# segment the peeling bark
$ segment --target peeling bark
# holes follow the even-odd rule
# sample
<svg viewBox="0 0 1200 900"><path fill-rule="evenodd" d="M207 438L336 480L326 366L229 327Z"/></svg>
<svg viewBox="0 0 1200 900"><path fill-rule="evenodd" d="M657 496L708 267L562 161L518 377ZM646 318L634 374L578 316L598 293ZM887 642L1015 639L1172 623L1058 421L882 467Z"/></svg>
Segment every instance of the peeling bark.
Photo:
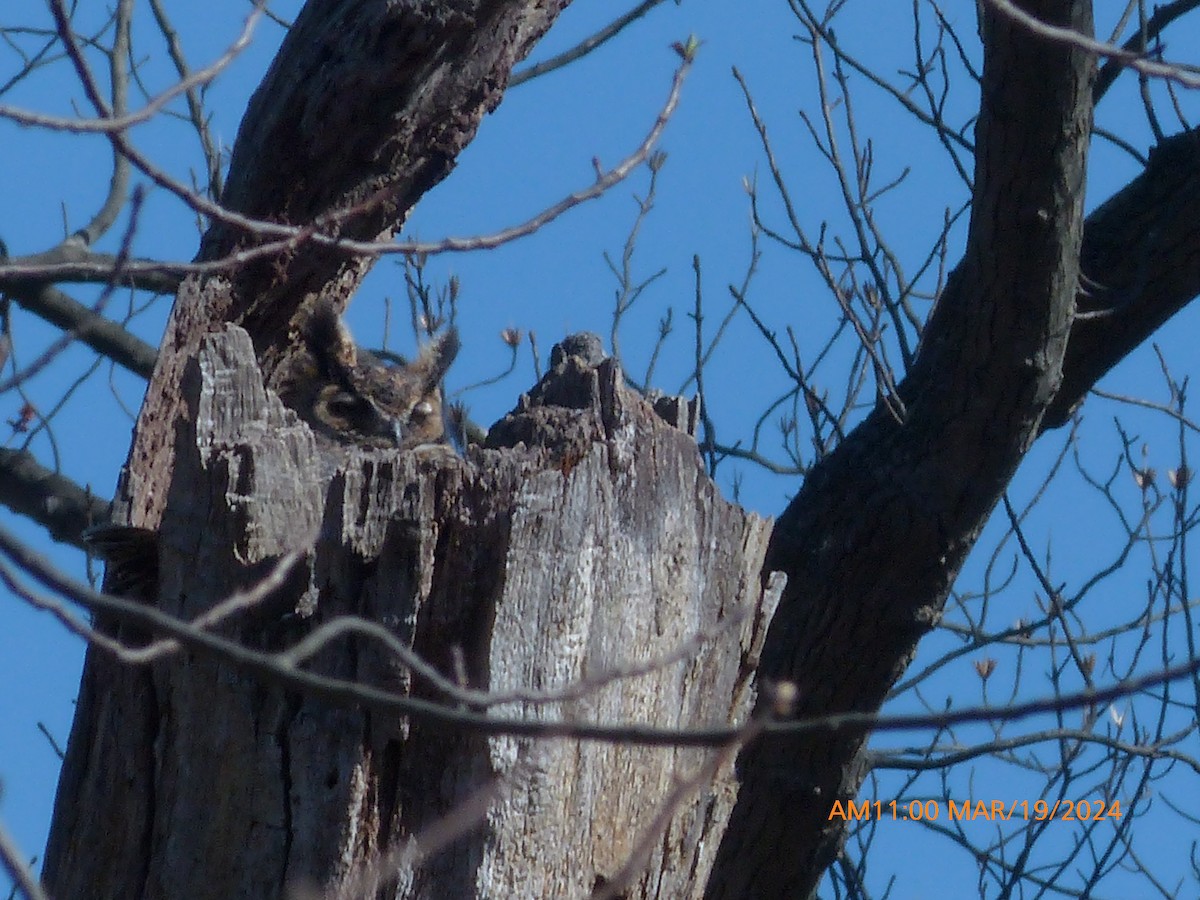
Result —
<svg viewBox="0 0 1200 900"><path fill-rule="evenodd" d="M302 423L263 387L246 332L234 326L205 339L181 386L186 410L161 534L159 608L191 619L255 578L283 552L317 542L286 590L221 629L266 652L286 647L337 616L356 615L381 624L440 671L485 691L564 690L593 679L597 685L565 703L505 703L494 714L682 727L749 714L748 670L772 607L758 582L770 524L722 500L705 474L691 436L665 423L628 388L611 359L594 366L568 355L494 432L493 445L459 458L440 446L405 452L322 449ZM381 852L423 832L495 779L501 796L450 849L385 881L402 897L583 896L618 873L679 779L689 777L716 751L490 737L434 721L392 718L265 686L223 661L187 653L137 671L92 652L60 792L45 878L55 897L276 897L303 883L334 889ZM682 801L662 836L649 837L640 891L697 897L733 798L731 765ZM313 661L316 670L394 691L430 696L430 689L368 638L339 638ZM686 654L634 677L605 682L604 675L670 655L726 620L730 626Z"/></svg>

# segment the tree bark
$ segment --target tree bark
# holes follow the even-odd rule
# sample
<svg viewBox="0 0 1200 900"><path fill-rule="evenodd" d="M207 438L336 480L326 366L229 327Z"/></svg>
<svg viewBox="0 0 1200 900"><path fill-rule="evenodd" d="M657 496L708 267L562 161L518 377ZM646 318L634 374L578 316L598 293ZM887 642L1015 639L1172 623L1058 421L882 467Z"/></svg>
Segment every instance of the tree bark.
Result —
<svg viewBox="0 0 1200 900"><path fill-rule="evenodd" d="M1042 422L1043 429L1065 425L1097 381L1200 293L1200 254L1193 249L1200 244L1200 131L1192 130L1168 138L1152 150L1146 170L1086 218L1081 256L1082 285L1076 299L1077 316L1072 324L1065 360L1062 384Z"/></svg>
<svg viewBox="0 0 1200 900"><path fill-rule="evenodd" d="M297 417L264 389L246 332L233 326L206 338L185 376L175 476L160 533L158 607L188 620L257 579L272 560L319 537L283 590L219 630L267 653L292 644L320 625L351 614L379 624L442 672L489 692L590 688L559 702L512 701L493 712L538 720L575 719L683 727L749 713L749 671L773 604L758 582L770 524L722 500L705 474L692 437L660 420L624 383L616 364L568 356L495 432L518 443L510 449L473 449L464 460L440 447L414 452L323 451ZM92 651L61 784L44 876L54 897L277 897L306 884L361 897L386 886L396 897L584 896L616 875L631 853L644 853L635 891L698 897L732 799L732 765L677 802L661 835L650 828L678 780L689 777L719 751L488 736L429 718L405 718L338 705L246 677L228 660L187 652L136 670ZM360 635L334 639L312 661L319 672L391 691L438 696L376 642ZM375 870L376 857L433 828L494 781L500 802L475 810L468 828L445 852Z"/></svg>
<svg viewBox="0 0 1200 900"><path fill-rule="evenodd" d="M984 3L982 25L985 58L976 139L975 193L965 255L949 279L923 334L917 360L898 392L902 413L883 401L810 475L777 524L766 565L788 575L788 584L769 632L757 678L792 682L797 687L797 720L842 712L874 712L915 654L917 643L936 623L954 577L1031 442L1059 387L1078 278L1086 152L1090 135L1093 61L1088 54L1037 38ZM739 759L741 791L709 884L710 898L789 898L809 896L840 849L846 822L829 816L833 801L854 798L866 773L862 752L867 732L861 728L762 736ZM1040 19L1091 34L1091 8L1087 0L1041 0L1022 4Z"/></svg>
<svg viewBox="0 0 1200 900"><path fill-rule="evenodd" d="M154 529L161 517L174 442L173 423L181 403L176 387L203 336L232 321L249 333L268 381L289 339L289 328L298 310L321 295L344 308L375 259L313 242L313 236L382 241L399 231L413 203L452 170L457 154L472 139L482 117L500 102L511 70L549 28L570 0L460 0L451 4L423 0L309 0L295 21L263 82L253 96L234 145L222 206L232 214L214 219L197 255L200 261L230 260L229 266L175 303L135 433L124 489L130 523ZM303 226L278 252L243 263L236 254L276 238L264 224Z"/></svg>

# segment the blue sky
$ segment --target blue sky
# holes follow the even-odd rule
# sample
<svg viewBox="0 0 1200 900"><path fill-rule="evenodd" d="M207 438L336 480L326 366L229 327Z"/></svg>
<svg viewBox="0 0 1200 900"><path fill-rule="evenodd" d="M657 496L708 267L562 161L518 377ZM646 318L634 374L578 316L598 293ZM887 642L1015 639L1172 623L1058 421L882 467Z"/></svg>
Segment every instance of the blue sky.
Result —
<svg viewBox="0 0 1200 900"><path fill-rule="evenodd" d="M686 0L664 4L608 45L566 70L514 89L461 156L456 171L416 208L405 230L423 239L485 233L523 220L593 179L593 157L610 166L640 142L665 98L677 58L668 45L695 33L704 43L662 145L669 159L658 180L658 203L642 227L634 261L636 279L665 269L626 318L620 335L625 364L640 379L665 310L673 308L675 328L657 369L656 386L672 393L690 372L694 254L702 261L707 324L712 329L731 305L727 285L741 282L750 256L747 179L758 183L764 218L783 224L761 148L731 67L740 69L754 96L807 230L846 228L835 185L797 112L818 113L810 49L794 38L800 28L784 0L729 5ZM603 198L580 207L527 240L489 252L433 258L426 274L435 284L457 275L464 349L449 379L451 391L505 370L510 354L498 335L508 327L536 331L541 353L570 331L594 330L608 341L616 284L602 254L618 257L649 179L644 169ZM40 855L49 819L58 762L38 723L66 744L83 647L50 618L0 593L0 818L27 854ZM108 153L103 140L44 133L0 121L1 235L13 256L44 250L87 219L106 190ZM876 184L908 176L876 209L895 253L912 269L927 251L947 207L956 208L966 196L936 141L893 101L855 77L853 101L862 136L874 139ZM71 396L48 435L37 436L31 447L48 465L56 453L65 474L111 496L130 433L141 390L138 380L102 364ZM1036 546L1061 581L1077 585L1120 547L1110 504L1070 474L1030 521ZM789 386L745 313L735 316L708 374L709 408L724 443L748 436L762 410ZM817 352L835 319L835 306L803 258L766 242L749 299L772 329L793 328L807 359ZM1108 472L1121 448L1113 417L1118 417L1159 472L1178 465L1179 437L1163 416L1093 398L1074 446L1089 469ZM857 0L839 21L839 35L887 78L912 69L911 4ZM878 869L897 872L909 897L950 884L973 890L974 867L963 854L936 868L907 863L905 856L940 846L912 824L881 828ZM214 131L228 147L249 96L281 38L280 28L265 21L248 51L208 91ZM381 260L354 303L350 321L361 344L380 346L385 297L397 301L389 344L402 352L411 349L401 272L393 260ZM188 260L198 244L194 218L174 198L152 190L134 246L140 256ZM179 2L172 11L188 56L197 66L217 56L240 30L245 5ZM717 473L720 487L763 515L777 513L799 484L795 477L772 477L749 465L727 465ZM2 103L64 114L84 103L67 67L59 64L1 98ZM135 130L136 145L181 178L198 163L194 138L182 123L156 122ZM1119 620L1148 578L1144 565L1132 562L1089 597L1088 623ZM1102 387L1163 403L1167 396L1157 359L1147 346L1121 365ZM533 55L543 59L590 33L612 13L614 4L577 0ZM1127 76L1100 108L1097 120L1145 152L1150 139ZM494 422L534 380L527 348L523 348L516 376L464 397L478 421ZM31 400L45 410L95 364L93 354L76 349L27 385ZM1130 157L1098 141L1093 154L1088 206L1092 208L1137 172ZM1196 312L1185 311L1156 337L1177 381L1193 370ZM942 691L966 704L981 699L968 656L926 684L924 701L940 708ZM1032 498L1067 438L1050 435L1031 454L1011 491L1018 507ZM1036 616L1035 588L1021 570L989 613L992 623ZM43 532L1 510L3 521L76 575L84 570L81 554L53 546ZM152 92L171 83L145 9L138 35ZM1186 859L1188 835L1147 818L1165 866ZM56 333L22 315L16 322L19 357L26 362ZM1009 768L984 770L996 789L974 785L977 795L1021 798L1028 789ZM992 526L959 584L960 590L979 590L999 528ZM944 7L977 61L973 0L953 0ZM962 77L951 86L950 118L966 124L976 104L974 86ZM139 333L155 342L170 302L161 298L138 321ZM913 671L955 645L956 638L944 633L927 641ZM1141 494L1126 473L1113 489L1114 500L1136 510ZM1043 696L1050 690L1040 668L1022 685L1022 696ZM764 433L763 453L779 460L773 415ZM81 15L97 20L105 7L85 1ZM951 232L949 258L955 260L964 233ZM48 22L44 9L30 7L26 22ZM835 364L825 371L832 391L841 390ZM16 65L0 51L0 81ZM8 394L3 418L15 415L17 402ZM1010 540L995 569L1014 557ZM1183 31L1167 49L1189 47ZM297 3L273 7L290 19ZM112 250L123 225L101 247ZM899 708L922 708L911 696ZM129 303L119 295L110 313Z"/></svg>

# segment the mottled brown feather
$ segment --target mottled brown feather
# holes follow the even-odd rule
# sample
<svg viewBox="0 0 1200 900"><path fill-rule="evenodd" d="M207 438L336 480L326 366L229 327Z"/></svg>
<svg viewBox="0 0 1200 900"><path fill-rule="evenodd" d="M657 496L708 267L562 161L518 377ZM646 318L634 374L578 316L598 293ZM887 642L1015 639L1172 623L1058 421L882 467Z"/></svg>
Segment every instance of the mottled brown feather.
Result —
<svg viewBox="0 0 1200 900"><path fill-rule="evenodd" d="M389 367L370 354L358 349L331 303L317 303L300 329L300 337L290 357L281 365L275 382L282 401L304 419L318 436L338 443L368 447L404 449L445 440L440 383L460 348L457 331L451 328L423 348L414 362Z"/></svg>

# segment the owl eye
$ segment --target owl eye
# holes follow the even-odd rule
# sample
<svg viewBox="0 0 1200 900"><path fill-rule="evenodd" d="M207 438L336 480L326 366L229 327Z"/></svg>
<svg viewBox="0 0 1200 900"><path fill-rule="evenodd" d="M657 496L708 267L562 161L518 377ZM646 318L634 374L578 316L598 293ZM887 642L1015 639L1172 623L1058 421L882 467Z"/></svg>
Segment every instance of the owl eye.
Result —
<svg viewBox="0 0 1200 900"><path fill-rule="evenodd" d="M339 439L349 439L353 434L364 435L383 434L390 435L391 429L370 401L356 393L328 386L323 390L314 410L315 417L340 435Z"/></svg>
<svg viewBox="0 0 1200 900"><path fill-rule="evenodd" d="M326 397L325 405L328 411L335 416L350 421L363 414L366 405L361 397L345 392L338 392Z"/></svg>
<svg viewBox="0 0 1200 900"><path fill-rule="evenodd" d="M416 418L425 418L433 414L433 405L427 400L422 400L415 405L412 410L412 416Z"/></svg>

